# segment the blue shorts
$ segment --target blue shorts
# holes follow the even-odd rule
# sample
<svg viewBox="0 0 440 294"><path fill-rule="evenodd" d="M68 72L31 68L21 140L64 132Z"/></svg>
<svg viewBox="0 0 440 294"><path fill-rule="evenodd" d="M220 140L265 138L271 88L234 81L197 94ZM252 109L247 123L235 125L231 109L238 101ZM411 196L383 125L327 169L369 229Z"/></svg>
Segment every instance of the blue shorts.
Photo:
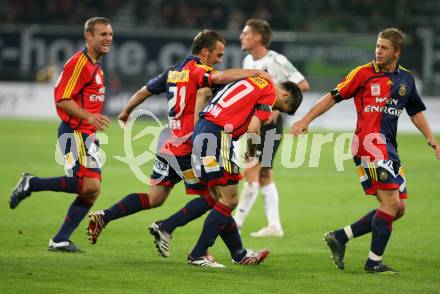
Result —
<svg viewBox="0 0 440 294"><path fill-rule="evenodd" d="M214 186L221 185L221 186L237 184L242 177L239 171L239 167L234 161L234 156L232 140L230 135L224 132L222 127L201 118L196 125L192 136L193 144L193 158L195 165L196 175L200 178L202 182L209 186Z"/></svg>
<svg viewBox="0 0 440 294"><path fill-rule="evenodd" d="M373 162L362 161L359 157L354 157L354 159L362 187L367 195L377 195L377 190L390 190L399 189L399 199L406 199L407 197L406 181L400 161L385 160L381 160Z"/></svg>
<svg viewBox="0 0 440 294"><path fill-rule="evenodd" d="M156 159L153 165L153 170L150 179L150 184L155 185L167 186L172 187L182 180L184 181L187 194L196 195L209 195L207 186L201 182L196 176L192 167L191 153L185 156L176 156L168 154L157 154Z"/></svg>
<svg viewBox="0 0 440 294"><path fill-rule="evenodd" d="M58 144L64 157L64 167L65 171L68 176L73 176L94 178L101 179L101 169L102 163L99 146L99 142L96 138L96 134L89 135L73 129L66 123L62 122L58 129Z"/></svg>

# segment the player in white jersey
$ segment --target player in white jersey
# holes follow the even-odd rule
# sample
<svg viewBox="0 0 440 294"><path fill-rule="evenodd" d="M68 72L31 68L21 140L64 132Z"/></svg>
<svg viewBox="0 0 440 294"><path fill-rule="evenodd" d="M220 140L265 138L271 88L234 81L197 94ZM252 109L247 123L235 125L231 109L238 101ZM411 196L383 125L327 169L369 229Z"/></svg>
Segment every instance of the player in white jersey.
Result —
<svg viewBox="0 0 440 294"><path fill-rule="evenodd" d="M261 142L257 148L257 155L259 162L254 166L244 170L245 183L241 194L239 203L234 217L239 228L243 225L244 221L257 197L260 188L261 188L268 225L260 230L251 234L251 236L258 237L274 236L281 237L284 235L280 220L279 211L279 200L277 188L273 181L272 162L280 143L283 126L282 117L278 111L273 111L271 116L264 126L260 130ZM302 92L309 91L309 84L302 74L293 66L285 56L267 48L271 42L272 32L270 26L265 20L259 19L249 19L246 24L240 36L242 50L246 50L249 53L243 61L243 68L254 69L261 69L267 71L272 77L275 83L280 83L290 81L296 83Z"/></svg>

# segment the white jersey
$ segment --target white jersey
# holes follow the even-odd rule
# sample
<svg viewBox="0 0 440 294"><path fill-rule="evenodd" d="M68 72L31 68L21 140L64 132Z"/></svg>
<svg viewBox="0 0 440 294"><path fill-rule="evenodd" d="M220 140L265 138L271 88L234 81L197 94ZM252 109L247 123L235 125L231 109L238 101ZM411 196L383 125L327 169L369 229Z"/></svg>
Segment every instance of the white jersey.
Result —
<svg viewBox="0 0 440 294"><path fill-rule="evenodd" d="M248 54L243 61L243 69L259 69L267 71L273 78L275 83L281 83L286 81L290 81L296 84L300 83L301 81L305 80L304 76L297 70L285 56L276 52L270 49L265 56L259 59L255 60L253 59L252 55Z"/></svg>

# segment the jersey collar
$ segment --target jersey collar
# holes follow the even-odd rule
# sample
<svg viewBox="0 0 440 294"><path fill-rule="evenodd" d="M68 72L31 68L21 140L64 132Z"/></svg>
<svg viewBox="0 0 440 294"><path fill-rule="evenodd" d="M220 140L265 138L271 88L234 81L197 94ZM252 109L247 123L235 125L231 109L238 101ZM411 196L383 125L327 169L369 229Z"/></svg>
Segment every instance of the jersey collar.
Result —
<svg viewBox="0 0 440 294"><path fill-rule="evenodd" d="M87 49L87 48L88 47L84 46L82 52L83 50L83 52L86 56L92 63L93 64L97 64L98 62L98 61L94 59L90 56L89 55Z"/></svg>
<svg viewBox="0 0 440 294"><path fill-rule="evenodd" d="M378 65L377 65L375 60L372 61L373 70L374 70L376 74L379 73L380 73L380 69L378 67ZM400 66L398 62L396 65L395 71L394 69L393 73L395 74L399 74L400 72Z"/></svg>

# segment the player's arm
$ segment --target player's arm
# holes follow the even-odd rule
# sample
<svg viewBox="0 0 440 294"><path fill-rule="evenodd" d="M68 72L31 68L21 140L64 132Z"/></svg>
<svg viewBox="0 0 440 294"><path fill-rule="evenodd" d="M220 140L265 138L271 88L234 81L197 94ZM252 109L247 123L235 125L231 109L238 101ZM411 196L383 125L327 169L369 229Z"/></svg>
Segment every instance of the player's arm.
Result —
<svg viewBox="0 0 440 294"><path fill-rule="evenodd" d="M438 142L436 140L433 133L432 132L426 117L422 111L421 111L409 117L413 123L420 131L426 138L428 142L428 145L432 147L434 149L435 155L439 160L440 158L440 146Z"/></svg>
<svg viewBox="0 0 440 294"><path fill-rule="evenodd" d="M291 133L295 135L304 134L308 132L308 127L311 122L322 114L327 111L337 103L331 93L327 93L318 101L315 104L308 112L304 117L294 123L291 128Z"/></svg>
<svg viewBox="0 0 440 294"><path fill-rule="evenodd" d="M103 130L108 127L110 121L108 117L101 114L97 114L91 113L80 107L71 99L67 98L57 102L56 105L63 110L69 114L80 119L85 119L91 125L95 126L99 130Z"/></svg>
<svg viewBox="0 0 440 294"><path fill-rule="evenodd" d="M212 89L208 87L205 87L198 90L197 93L195 105L194 114L194 125L196 124L199 119L199 114L205 106L210 98L212 97Z"/></svg>
<svg viewBox="0 0 440 294"><path fill-rule="evenodd" d="M266 72L262 70L256 69L226 69L228 70L220 71L216 71L211 74L211 80L212 84L218 84L216 85L226 84L242 79L253 76L259 75L268 80L272 79L270 75Z"/></svg>
<svg viewBox="0 0 440 294"><path fill-rule="evenodd" d="M273 62L269 64L268 72L279 78L276 80L283 80L290 81L296 84L300 89L302 93L306 92L310 90L310 86L308 82L302 73L282 54L279 54L274 57Z"/></svg>
<svg viewBox="0 0 440 294"><path fill-rule="evenodd" d="M258 116L254 115L251 119L250 123L247 129L247 134L251 134L251 136L259 135L260 135L260 130L262 122L260 118ZM247 143L247 152L245 153L245 157L246 161L248 161L250 157L254 157L256 153L256 149L258 144L258 142L254 143L251 137L248 136Z"/></svg>
<svg viewBox="0 0 440 294"><path fill-rule="evenodd" d="M306 92L310 90L310 86L307 80L305 79L296 84L300 89L302 93Z"/></svg>
<svg viewBox="0 0 440 294"><path fill-rule="evenodd" d="M124 123L127 121L129 116L134 109L148 98L152 96L153 94L147 88L147 86L143 86L143 87L139 89L136 93L132 95L124 109L121 112L118 117L118 119Z"/></svg>

